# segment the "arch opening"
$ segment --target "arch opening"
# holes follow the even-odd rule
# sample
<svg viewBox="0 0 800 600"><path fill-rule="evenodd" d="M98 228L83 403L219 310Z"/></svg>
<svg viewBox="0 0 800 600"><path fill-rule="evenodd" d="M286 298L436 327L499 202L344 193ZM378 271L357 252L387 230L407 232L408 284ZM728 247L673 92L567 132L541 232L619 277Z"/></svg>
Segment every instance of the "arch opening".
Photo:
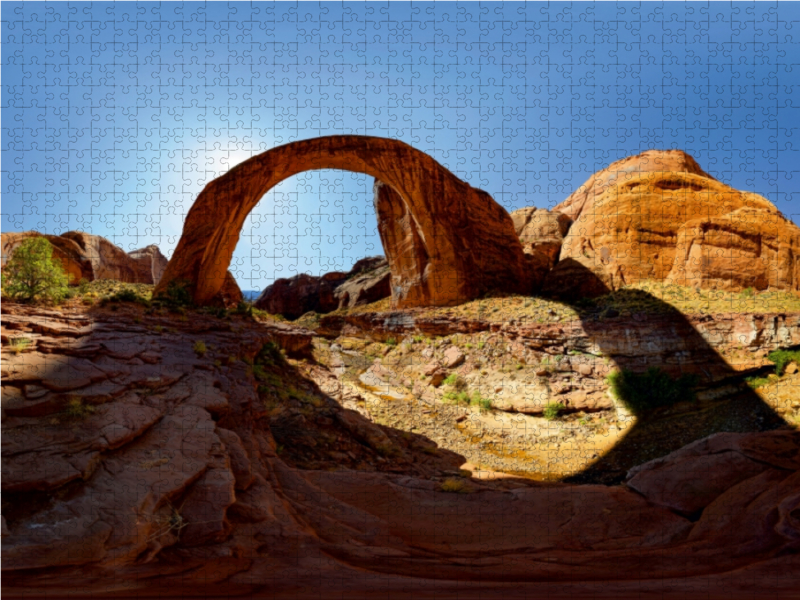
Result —
<svg viewBox="0 0 800 600"><path fill-rule="evenodd" d="M396 308L454 305L494 290L521 293L530 292L523 251L509 214L487 194L462 181L428 155L400 141L366 136L340 135L293 142L267 151L242 163L208 184L198 196L187 216L179 243L155 291L164 293L171 282L187 281L194 301L200 305L214 303L229 278L228 269L245 220L262 197L281 182L304 171L338 169L366 174L376 178L376 211L381 239L392 273L392 299Z"/></svg>

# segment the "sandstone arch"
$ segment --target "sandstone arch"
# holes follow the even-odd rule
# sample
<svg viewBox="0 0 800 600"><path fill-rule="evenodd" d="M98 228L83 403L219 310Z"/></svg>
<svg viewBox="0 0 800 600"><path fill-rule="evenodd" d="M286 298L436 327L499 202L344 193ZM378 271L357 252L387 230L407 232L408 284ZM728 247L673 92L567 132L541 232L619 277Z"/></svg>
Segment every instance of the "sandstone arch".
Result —
<svg viewBox="0 0 800 600"><path fill-rule="evenodd" d="M163 292L172 281L185 280L189 282L195 303L206 304L213 302L222 287L241 229L248 214L270 189L287 178L308 170L339 169L369 174L382 182L395 193L385 195L387 205L381 207L379 218L390 222L381 230L382 241L398 238L400 224L391 220L393 215L404 218L411 227L415 252L402 254L402 244L385 247L393 277L392 295L395 306L451 305L476 297L490 290L526 293L530 291L523 252L509 214L487 194L460 180L428 155L400 141L367 136L339 135L294 142L270 150L250 159L209 183L199 195L187 216L180 241L156 289L156 293ZM397 269L408 262L408 256L417 256L410 269ZM395 235L383 235L391 229Z"/></svg>

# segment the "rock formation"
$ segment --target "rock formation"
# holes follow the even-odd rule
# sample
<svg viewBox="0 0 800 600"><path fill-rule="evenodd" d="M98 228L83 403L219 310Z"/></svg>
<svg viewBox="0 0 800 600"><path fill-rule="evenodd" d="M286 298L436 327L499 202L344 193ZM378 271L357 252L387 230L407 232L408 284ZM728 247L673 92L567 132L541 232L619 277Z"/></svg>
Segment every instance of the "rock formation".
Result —
<svg viewBox="0 0 800 600"><path fill-rule="evenodd" d="M255 307L273 314L279 314L291 319L295 319L308 312L327 313L340 308L351 307L377 301L390 295L389 281L390 275L387 261L382 257L370 257L357 261L349 272L330 272L318 277L305 274L299 274L290 278L282 278L265 288L254 303Z"/></svg>
<svg viewBox="0 0 800 600"><path fill-rule="evenodd" d="M145 247L128 253L128 256L140 263L146 268L150 270L153 284L158 284L168 263L168 259L163 255L157 245L152 244Z"/></svg>
<svg viewBox="0 0 800 600"><path fill-rule="evenodd" d="M162 291L174 280L191 281L194 300L201 305L210 302L220 289L242 227L248 214L267 191L285 179L304 171L318 169L342 169L369 174L393 189L395 194L386 196L386 201L395 206L376 210L378 215L392 214L413 219L415 240L425 251L416 253L418 262L409 271L397 270L395 257L400 255L392 244L384 247L393 274L392 299L398 307L455 304L493 290L525 293L531 289L523 254L508 213L485 192L473 188L457 178L429 156L400 141L364 136L342 135L299 141L272 149L239 165L206 186L187 215L182 236L155 293Z"/></svg>
<svg viewBox="0 0 800 600"><path fill-rule="evenodd" d="M214 364L229 353L251 361L267 341L299 354L307 351L312 341L309 332L278 323L252 324L246 329L197 312L189 323L153 315L161 330L142 325L136 305L92 316L3 304L3 341L10 326L33 339L29 350L3 359L2 569L4 595L57 597L76 593L216 597L268 595L280 598L344 597L431 592L438 598L491 597L644 597L679 598L752 597L754 587L771 598L789 598L796 593L800 528L800 432L719 433L630 470L623 486L578 485L510 480L501 488L468 479L463 493L446 493L441 477L454 462L422 438L375 425L324 395L342 393L334 377L317 392L299 371L286 380L295 395L279 412L259 395L265 386L280 395L284 388L258 380L244 359ZM311 467L297 467L299 446L307 450ZM203 357L192 349L200 339L214 349ZM341 467L370 459L372 471ZM349 444L344 452L329 450L332 443ZM273 372L288 378L289 366Z"/></svg>
<svg viewBox="0 0 800 600"><path fill-rule="evenodd" d="M72 240L58 236L50 235L44 235L34 231L14 232L4 233L0 236L2 248L2 266L4 267L16 248L27 239L34 237L45 237L54 247L53 256L60 261L69 278L69 283L77 285L83 277L91 281L92 275L92 265L78 244Z"/></svg>
<svg viewBox="0 0 800 600"><path fill-rule="evenodd" d="M348 275L348 278L335 289L334 295L337 300L337 308L350 308L378 301L391 295L391 274L387 259L381 257L370 257L358 261L353 267Z"/></svg>
<svg viewBox="0 0 800 600"><path fill-rule="evenodd" d="M102 237L81 232L74 231L63 233L60 237L74 241L81 249L84 255L91 264L93 277L89 280L102 279L109 279L131 283L153 283L152 272L151 268L131 258L120 248Z"/></svg>
<svg viewBox="0 0 800 600"><path fill-rule="evenodd" d="M67 232L58 236L52 235L44 235L34 231L2 233L2 256L3 266L16 248L27 238L43 236L54 246L54 256L60 260L69 276L71 284L77 284L82 279L93 281L99 279L111 279L129 283L140 283L151 284L155 282L154 276L161 273L166 264L166 260L156 246L152 245L129 254L102 237L81 232Z"/></svg>
<svg viewBox="0 0 800 600"><path fill-rule="evenodd" d="M523 248L526 253L540 252L549 259L550 269L557 262L564 239L572 223L572 219L566 215L555 210L551 211L532 207L526 207L515 211L510 214L517 234L523 244Z"/></svg>
<svg viewBox="0 0 800 600"><path fill-rule="evenodd" d="M800 229L782 216L771 202L756 194L738 191L705 174L692 158L680 151L648 152L619 161L594 176L577 192L555 209L576 218L561 248L559 262L548 275L543 290L548 295L572 299L594 295L645 279L676 282L685 285L739 290L749 287L760 289L800 289Z"/></svg>

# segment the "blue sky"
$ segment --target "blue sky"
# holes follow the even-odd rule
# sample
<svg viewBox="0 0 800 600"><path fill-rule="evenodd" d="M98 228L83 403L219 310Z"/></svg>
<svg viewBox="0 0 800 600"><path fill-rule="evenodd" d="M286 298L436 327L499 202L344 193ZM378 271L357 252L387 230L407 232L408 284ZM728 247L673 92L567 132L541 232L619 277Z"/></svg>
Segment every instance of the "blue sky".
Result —
<svg viewBox="0 0 800 600"><path fill-rule="evenodd" d="M611 161L652 148L680 148L692 154L706 171L736 188L754 191L772 200L785 215L800 223L800 102L800 3L415 3L30 3L2 2L2 231L86 231L106 237L128 250L156 242L169 257L179 238L185 213L204 184L251 156L290 141L342 132L398 138L428 153L471 185L486 190L509 211L525 206L552 207ZM348 268L362 256L382 253L372 206L372 178L339 170L302 173L271 190L250 216L231 265L242 289L260 289L278 277Z"/></svg>

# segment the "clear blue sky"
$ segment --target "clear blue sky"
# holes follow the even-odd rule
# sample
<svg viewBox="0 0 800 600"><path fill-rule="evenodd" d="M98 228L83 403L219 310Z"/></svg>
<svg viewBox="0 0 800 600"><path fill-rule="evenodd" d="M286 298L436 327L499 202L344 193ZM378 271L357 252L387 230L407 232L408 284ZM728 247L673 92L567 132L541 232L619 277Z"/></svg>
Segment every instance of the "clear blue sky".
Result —
<svg viewBox="0 0 800 600"><path fill-rule="evenodd" d="M430 154L464 180L487 191L509 211L524 206L552 207L611 161L652 148L683 148L705 169L729 185L765 195L796 223L800 220L800 4L796 3L427 3L2 3L2 231L36 230L55 233L78 229L104 236L128 250L156 242L168 256L177 244L185 214L204 184L244 159L280 144L321 135L352 133L398 138ZM372 206L372 179L340 170L298 175L268 193L250 217L231 266L242 289L260 289L277 277L349 268L361 256L382 253Z"/></svg>

